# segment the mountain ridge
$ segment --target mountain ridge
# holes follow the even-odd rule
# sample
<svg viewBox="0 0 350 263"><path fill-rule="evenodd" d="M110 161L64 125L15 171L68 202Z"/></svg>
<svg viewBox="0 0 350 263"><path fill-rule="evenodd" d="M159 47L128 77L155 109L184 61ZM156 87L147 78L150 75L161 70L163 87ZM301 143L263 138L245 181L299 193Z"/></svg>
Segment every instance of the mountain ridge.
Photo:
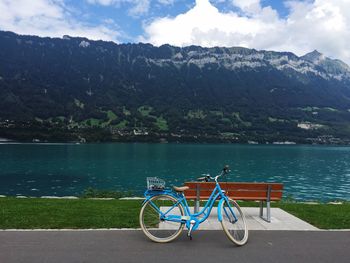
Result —
<svg viewBox="0 0 350 263"><path fill-rule="evenodd" d="M10 32L0 31L0 112L0 121L28 122L34 125L60 126L64 130L74 130L78 134L82 130L95 128L117 130L145 129L154 133L203 134L219 135L225 133L231 133L233 137L261 138L265 133L273 136L298 139L307 133L312 137L330 133L344 138L349 125L350 93L350 69L344 62L325 57L321 53L314 51L299 57L290 52L261 51L239 47L221 47L205 48L197 46L179 47L164 45L157 47L150 44L117 44L113 42L93 41L86 38L65 36L61 38L43 38L35 36L23 36ZM297 126L305 122L318 124L328 129L303 129ZM334 127L341 128L339 133Z"/></svg>
<svg viewBox="0 0 350 263"><path fill-rule="evenodd" d="M244 52L240 52L246 55L260 54L256 59L261 57L261 54L266 54L267 56L282 55L282 60L283 58L300 59L318 65L322 67L324 61L332 62L338 64L338 66L342 67L342 71L345 73L350 74L350 67L344 62L339 59L332 59L319 52L316 50L312 51L301 56L298 56L291 52L285 51L281 52L265 50L259 50L242 47L232 46L234 47L223 47L219 46L213 47L204 47L193 45L183 47L179 47L166 44L156 47L149 43L126 43L118 44L114 42L110 41L95 40L91 40L85 37L76 37L65 35L61 38L55 37L56 38L46 37L42 38L37 36L25 35L19 35L15 33L8 31L0 31L1 32L7 34L12 34L19 37L27 37L39 39L64 40L76 40L80 41L79 45L83 43L87 44L87 46L80 46L86 48L90 46L90 42L95 43L108 43L114 45L127 45L125 46L142 45L148 47L154 48L158 48L161 50L165 48L169 48L174 50L181 51L177 53L180 53L183 49L186 53L187 50L191 52L193 49L198 50L202 50L209 51L208 54L215 54L215 52L210 52L214 50L218 51L230 51L226 53L236 54L240 51L246 51ZM30 40L28 43L32 43Z"/></svg>

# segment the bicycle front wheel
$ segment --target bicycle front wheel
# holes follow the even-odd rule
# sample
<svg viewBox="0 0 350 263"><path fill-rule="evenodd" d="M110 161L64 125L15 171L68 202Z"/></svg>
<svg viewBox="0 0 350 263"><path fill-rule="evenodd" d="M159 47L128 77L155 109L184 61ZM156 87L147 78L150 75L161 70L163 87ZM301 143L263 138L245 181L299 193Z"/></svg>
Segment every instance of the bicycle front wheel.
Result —
<svg viewBox="0 0 350 263"><path fill-rule="evenodd" d="M173 240L179 236L185 224L181 222L181 217L184 216L184 210L182 206L177 199L169 195L156 195L151 198L145 203L141 209L139 219L141 228L146 236L153 241L162 243L169 242Z"/></svg>
<svg viewBox="0 0 350 263"><path fill-rule="evenodd" d="M239 246L243 245L247 242L248 238L248 230L245 217L242 211L237 202L231 199L226 199L229 201L223 201L221 207L221 213L222 219L221 223L224 231L228 238L234 243Z"/></svg>

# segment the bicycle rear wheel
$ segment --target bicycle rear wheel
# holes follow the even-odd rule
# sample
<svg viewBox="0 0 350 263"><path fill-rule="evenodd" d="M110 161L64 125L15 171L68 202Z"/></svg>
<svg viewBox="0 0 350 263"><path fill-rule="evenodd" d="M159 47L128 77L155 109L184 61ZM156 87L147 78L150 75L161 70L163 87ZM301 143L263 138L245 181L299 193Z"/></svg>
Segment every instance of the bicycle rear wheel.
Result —
<svg viewBox="0 0 350 263"><path fill-rule="evenodd" d="M222 202L221 209L222 220L221 223L224 231L228 238L234 243L239 246L243 245L247 242L248 238L248 230L245 217L241 209L237 203L231 199L227 201Z"/></svg>
<svg viewBox="0 0 350 263"><path fill-rule="evenodd" d="M139 219L141 228L146 236L153 241L162 243L169 242L173 240L178 237L182 230L184 225L181 221L181 216L184 216L184 210L182 206L177 199L169 195L158 195L154 196L145 203L141 209Z"/></svg>

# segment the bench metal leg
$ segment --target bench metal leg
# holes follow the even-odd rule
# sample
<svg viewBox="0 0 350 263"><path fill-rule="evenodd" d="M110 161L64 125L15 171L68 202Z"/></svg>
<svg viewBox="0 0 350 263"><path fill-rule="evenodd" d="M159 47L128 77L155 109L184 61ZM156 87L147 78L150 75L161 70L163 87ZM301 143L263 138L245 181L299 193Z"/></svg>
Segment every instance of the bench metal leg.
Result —
<svg viewBox="0 0 350 263"><path fill-rule="evenodd" d="M196 198L194 208L194 213L198 213L200 204L200 188L198 184L196 187Z"/></svg>
<svg viewBox="0 0 350 263"><path fill-rule="evenodd" d="M270 186L269 184L267 193L266 210L266 217L263 216L263 201L260 202L260 217L264 220L270 223L271 221L271 207L270 203L271 195L271 184Z"/></svg>
<svg viewBox="0 0 350 263"><path fill-rule="evenodd" d="M198 213L199 209L199 203L200 203L198 199L195 200L194 213Z"/></svg>
<svg viewBox="0 0 350 263"><path fill-rule="evenodd" d="M267 201L266 206L267 210L267 214L266 221L270 223L271 221L271 214L270 205L270 201Z"/></svg>
<svg viewBox="0 0 350 263"><path fill-rule="evenodd" d="M260 201L260 214L259 212L260 217L263 217L263 205L264 201Z"/></svg>

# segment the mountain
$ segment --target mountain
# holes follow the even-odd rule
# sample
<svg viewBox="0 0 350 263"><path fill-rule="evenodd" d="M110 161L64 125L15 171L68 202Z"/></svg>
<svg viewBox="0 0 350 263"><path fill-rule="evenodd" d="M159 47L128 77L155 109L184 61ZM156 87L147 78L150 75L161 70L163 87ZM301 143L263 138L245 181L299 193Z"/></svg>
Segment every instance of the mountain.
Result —
<svg viewBox="0 0 350 263"><path fill-rule="evenodd" d="M36 137L51 140L59 140L63 138L78 138L93 133L102 133L104 138L120 140L141 134L156 137L196 138L200 137L244 141L250 139L269 142L276 140L292 140L303 142L309 137L316 139L323 135L347 139L350 125L350 68L343 61L327 58L316 50L301 57L289 52L260 51L239 47L225 48L221 47L209 48L194 46L180 48L167 45L156 47L149 44L116 44L112 42L96 41L78 37L48 38L18 35L13 32L0 32L0 137L19 139Z"/></svg>
<svg viewBox="0 0 350 263"><path fill-rule="evenodd" d="M331 59L318 52L319 51L315 50L301 57L301 59L305 60L312 63L313 64L318 66L328 74L334 78L339 79L337 80L347 79L347 81L350 77L350 67L346 64L340 60L336 59Z"/></svg>

